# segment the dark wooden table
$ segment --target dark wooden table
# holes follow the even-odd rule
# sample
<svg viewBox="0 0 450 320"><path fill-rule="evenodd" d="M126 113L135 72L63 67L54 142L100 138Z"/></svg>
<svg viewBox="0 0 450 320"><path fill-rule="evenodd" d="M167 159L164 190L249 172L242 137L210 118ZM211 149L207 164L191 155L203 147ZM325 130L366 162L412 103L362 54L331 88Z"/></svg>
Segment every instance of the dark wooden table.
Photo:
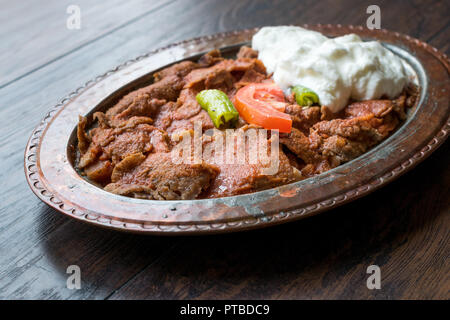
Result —
<svg viewBox="0 0 450 320"><path fill-rule="evenodd" d="M366 9L373 1L334 1L222 1L166 0L98 1L8 1L2 0L0 15L0 146L2 190L0 194L0 298L5 299L354 299L449 299L450 155L448 142L423 163L390 185L362 199L310 219L259 231L214 236L173 238L131 235L95 228L66 218L39 201L28 188L23 171L23 152L29 135L48 109L66 95L87 81L125 61L168 43L217 32L265 25L331 23L366 25ZM380 1L382 27L414 36L449 54L449 1ZM73 3L79 5L81 12L81 29L72 31L66 28L67 6ZM366 268L373 263L381 268L381 290L368 290ZM66 287L68 265L78 265L81 270L81 290L71 290Z"/></svg>

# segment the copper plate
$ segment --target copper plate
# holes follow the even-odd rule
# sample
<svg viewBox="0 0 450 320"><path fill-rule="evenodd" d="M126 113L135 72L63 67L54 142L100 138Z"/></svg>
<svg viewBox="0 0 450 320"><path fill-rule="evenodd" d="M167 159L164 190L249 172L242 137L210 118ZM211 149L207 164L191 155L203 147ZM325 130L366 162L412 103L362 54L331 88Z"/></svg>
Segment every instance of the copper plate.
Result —
<svg viewBox="0 0 450 320"><path fill-rule="evenodd" d="M353 32L366 39L377 39L408 62L417 74L421 91L419 101L410 113L407 121L388 139L357 159L315 177L280 187L250 194L214 199L174 201L158 201L129 198L108 193L82 178L73 167L73 150L76 143L75 129L79 114L87 115L96 110L104 110L122 95L151 81L151 74L162 67L184 59L194 59L210 49L219 48L226 54L232 55L240 45L249 41L257 29L237 31L198 38L167 46L127 62L85 84L67 96L50 111L32 133L26 148L24 161L26 177L33 192L43 201L60 212L73 218L99 226L141 233L174 235L214 233L253 229L300 219L335 207L365 195L388 183L421 162L447 139L450 126L448 93L450 89L448 58L436 49L423 42L405 35L384 30L369 30L361 27L334 25L303 26L319 31L329 36L337 36Z"/></svg>

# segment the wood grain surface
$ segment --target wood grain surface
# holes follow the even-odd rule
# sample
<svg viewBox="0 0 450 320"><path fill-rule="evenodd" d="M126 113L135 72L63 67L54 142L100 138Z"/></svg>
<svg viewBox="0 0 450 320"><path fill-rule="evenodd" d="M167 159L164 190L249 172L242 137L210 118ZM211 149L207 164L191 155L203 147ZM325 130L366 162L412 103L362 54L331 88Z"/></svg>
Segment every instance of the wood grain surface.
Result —
<svg viewBox="0 0 450 320"><path fill-rule="evenodd" d="M416 168L388 186L364 198L313 218L264 230L218 236L171 238L130 235L96 228L65 218L39 201L28 188L23 171L23 152L30 133L51 106L77 87L125 61L168 43L217 32L267 25L310 23L333 23L364 25L367 18L366 9L373 2L352 0L338 1L219 1L174 0L170 1L116 1L98 2L78 1L81 11L81 30L66 29L67 7L72 1L22 2L0 1L0 36L4 49L0 54L0 176L3 186L0 196L0 299L239 299L449 299L450 282L449 275L450 152L448 142ZM410 1L379 1L382 27L418 38L449 54L449 21L450 5L448 1ZM373 264L380 266L382 275L381 290L367 290L367 267ZM71 290L66 287L68 265L78 265L81 269L81 290Z"/></svg>

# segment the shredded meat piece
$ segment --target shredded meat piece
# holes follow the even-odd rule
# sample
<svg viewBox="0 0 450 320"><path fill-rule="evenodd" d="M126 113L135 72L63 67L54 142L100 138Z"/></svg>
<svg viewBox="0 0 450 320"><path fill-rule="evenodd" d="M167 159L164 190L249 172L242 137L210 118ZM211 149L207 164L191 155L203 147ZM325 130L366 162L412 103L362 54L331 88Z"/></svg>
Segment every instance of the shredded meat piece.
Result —
<svg viewBox="0 0 450 320"><path fill-rule="evenodd" d="M131 104L125 109L117 114L107 113L106 118L108 121L109 126L120 126L120 123L129 119L133 117L145 117L152 118L156 113L162 105L166 104L166 100L154 99L149 99L147 94L145 94L135 98Z"/></svg>
<svg viewBox="0 0 450 320"><path fill-rule="evenodd" d="M166 152L170 150L169 138L166 132L151 125L145 122L152 122L150 118L140 117L134 117L123 123L120 127L101 127L93 128L90 132L92 142L86 152L82 153L80 159L78 166L80 169L84 169L89 178L98 182L103 182L109 180L104 175L111 174L113 169L116 164L129 155L136 153L148 153L152 151L159 152ZM107 166L109 170L103 169L101 175L97 173L100 168L100 162Z"/></svg>
<svg viewBox="0 0 450 320"><path fill-rule="evenodd" d="M111 180L112 182L116 182L118 181L128 173L143 162L146 158L145 154L139 153L135 153L127 156L115 166L112 172L111 176Z"/></svg>
<svg viewBox="0 0 450 320"><path fill-rule="evenodd" d="M390 100L370 100L372 101L357 102L350 105L345 108L345 113L349 118L365 116L372 114L376 117L382 117L386 115L392 111L393 106L393 102Z"/></svg>
<svg viewBox="0 0 450 320"><path fill-rule="evenodd" d="M313 126L313 131L317 131L318 134L322 136L327 136L338 135L348 139L367 142L369 144L373 144L379 142L383 137L377 129L376 131L376 127L382 124L382 119L375 118L373 114L368 114L370 115L348 119L336 119L328 121L323 121L319 122Z"/></svg>
<svg viewBox="0 0 450 320"><path fill-rule="evenodd" d="M154 130L150 133L150 140L151 144L153 147L153 151L157 153L161 152L165 153L170 151L170 139L168 135L165 131L158 129Z"/></svg>
<svg viewBox="0 0 450 320"><path fill-rule="evenodd" d="M237 54L237 58L251 58L256 59L258 56L258 52L249 47L245 46L242 46Z"/></svg>
<svg viewBox="0 0 450 320"><path fill-rule="evenodd" d="M78 163L78 167L79 169L83 169L95 162L97 160L98 156L101 152L101 148L95 144L91 143L86 151L87 152L81 153L80 151L80 158Z"/></svg>
<svg viewBox="0 0 450 320"><path fill-rule="evenodd" d="M237 139L240 134L244 135L248 130L257 129L255 126L246 126L236 131L234 151L225 153L226 148L225 143L222 149L216 150L214 144L217 139L222 139L218 141L226 141L224 132L216 130L214 135L205 143L203 157L204 161L218 167L219 173L206 196L212 198L222 196L227 196L257 191L267 189L282 184L293 182L303 178L298 170L290 164L289 160L280 148L278 156L272 159L276 159L277 163L271 162L271 139L265 140L258 139L256 145L250 145L242 139ZM267 157L263 158L259 156L254 158L252 163L250 156L265 150L267 153ZM231 156L233 160L226 161ZM250 148L256 148L251 151Z"/></svg>
<svg viewBox="0 0 450 320"><path fill-rule="evenodd" d="M151 151L153 147L151 143L151 134L155 127L147 124L139 124L134 127L128 127L108 129L93 129L93 143L102 148L102 152L101 159L110 159L115 163L116 163L128 155L139 152L146 153Z"/></svg>
<svg viewBox="0 0 450 320"><path fill-rule="evenodd" d="M304 176L311 176L328 170L353 159L364 153L371 147L383 140L396 128L404 111L405 98L401 96L396 100L373 100L354 103L345 108L344 113L348 117L343 119L321 120L330 117L326 109L315 107L304 109L295 105L287 105L286 112L292 115L294 127L289 135L282 135L280 140L287 148L301 159L306 164L301 171Z"/></svg>
<svg viewBox="0 0 450 320"><path fill-rule="evenodd" d="M157 82L166 77L173 76L177 76L178 78L182 78L188 74L191 71L195 69L200 67L201 66L197 63L190 61L183 61L167 68L161 70L153 75L154 76L155 82Z"/></svg>
<svg viewBox="0 0 450 320"><path fill-rule="evenodd" d="M113 171L113 166L109 160L104 160L102 161L98 161L94 163L93 163L85 168L84 171L87 177L92 180L97 182L101 182L108 181Z"/></svg>
<svg viewBox="0 0 450 320"><path fill-rule="evenodd" d="M206 89L219 89L229 94L231 89L233 89L233 83L236 81L235 88L239 88L249 81L260 82L267 79L266 70L261 61L257 59L245 58L241 58L236 60L224 60L208 68L203 68L194 70L185 77L185 88L194 88L197 92Z"/></svg>
<svg viewBox="0 0 450 320"><path fill-rule="evenodd" d="M314 174L324 171L329 170L331 166L326 158L320 152L320 145L302 132L296 128L292 128L291 133L287 134L283 134L280 138L280 142L284 145L307 165L301 171L304 176L308 177Z"/></svg>
<svg viewBox="0 0 450 320"><path fill-rule="evenodd" d="M283 152L287 157L291 166L298 170L300 172L305 167L305 163L292 152L287 148L283 147Z"/></svg>
<svg viewBox="0 0 450 320"><path fill-rule="evenodd" d="M194 116L200 112L201 108L196 99L197 92L190 88L186 88L181 91L179 98L177 102L178 107L172 116L172 120L177 120L188 119Z"/></svg>
<svg viewBox="0 0 450 320"><path fill-rule="evenodd" d="M221 57L221 54L219 50L216 49L209 52L201 57L198 62L202 67L206 67L211 66L215 64L224 60L225 59Z"/></svg>
<svg viewBox="0 0 450 320"><path fill-rule="evenodd" d="M83 118L80 114L77 129L78 147L81 153L84 154L88 149L89 145L91 141L86 133L86 128L87 120L84 116Z"/></svg>
<svg viewBox="0 0 450 320"><path fill-rule="evenodd" d="M234 62L231 60L224 60L216 64L211 67L198 69L191 71L185 78L185 88L193 88L198 92L205 89L205 88L210 89L214 87L206 87L208 86L215 85L216 90L218 86L219 86L226 90L227 90L227 83L230 87L233 80L231 75L228 70L229 66Z"/></svg>
<svg viewBox="0 0 450 320"><path fill-rule="evenodd" d="M142 109L152 107L147 105L155 104L155 100L150 104L150 100L157 99L156 104L160 106L164 104L165 101L175 101L178 97L179 93L183 87L184 83L182 78L175 75L171 75L163 78L161 80L150 85L132 92L123 97L117 104L106 112L107 117L110 118L119 114L134 104L139 106Z"/></svg>
<svg viewBox="0 0 450 320"><path fill-rule="evenodd" d="M165 130L170 134L182 130L189 130L194 129L194 122L202 123L201 124L203 131L214 127L212 121L206 111L201 109L201 107L196 100L196 92L191 88L186 88L182 90L182 91L175 107L168 115L171 119L169 127L168 125Z"/></svg>
<svg viewBox="0 0 450 320"><path fill-rule="evenodd" d="M366 151L370 145L366 143L362 142L354 141L344 138L338 135L335 135L330 137L323 140L321 147L321 151L323 156L329 159L332 167L336 167L342 163L349 161L357 157Z"/></svg>
<svg viewBox="0 0 450 320"><path fill-rule="evenodd" d="M320 107L314 107L304 108L296 104L292 104L286 106L285 112L291 115L293 126L301 131L306 134L308 133L310 128L321 119Z"/></svg>
<svg viewBox="0 0 450 320"><path fill-rule="evenodd" d="M236 90L240 89L240 88L252 83L256 83L267 82L268 80L268 76L264 73L258 71L253 68L251 68L246 71L245 71L243 75L238 82L235 83L234 86Z"/></svg>

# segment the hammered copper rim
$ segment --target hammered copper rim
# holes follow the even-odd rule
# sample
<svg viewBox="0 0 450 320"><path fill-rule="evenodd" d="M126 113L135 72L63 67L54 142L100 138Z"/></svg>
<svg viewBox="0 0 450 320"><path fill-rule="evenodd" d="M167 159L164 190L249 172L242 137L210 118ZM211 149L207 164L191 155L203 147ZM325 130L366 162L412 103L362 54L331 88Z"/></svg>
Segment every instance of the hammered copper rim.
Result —
<svg viewBox="0 0 450 320"><path fill-rule="evenodd" d="M329 36L336 36L354 32L365 38L377 39L406 51L419 62L425 71L426 90L423 94L413 116L390 138L374 149L351 162L318 176L285 186L251 194L217 199L182 201L161 201L141 200L117 196L104 191L83 180L75 171L69 161L66 150L61 150L63 145L67 148L70 132L81 109L85 115L99 104L97 100L137 79L143 79L154 70L184 58L188 58L209 48L228 46L250 40L256 29L228 32L184 41L161 48L129 61L88 82L71 93L52 108L33 132L26 146L24 164L27 181L33 191L41 200L62 213L85 222L119 230L155 234L196 234L226 232L259 228L307 217L335 207L365 195L392 181L422 161L447 139L450 127L448 93L450 89L449 76L449 60L447 56L425 43L405 35L385 30L370 30L357 26L326 25L302 26L319 31ZM90 101L96 102L84 107ZM56 146L50 143L57 141Z"/></svg>

